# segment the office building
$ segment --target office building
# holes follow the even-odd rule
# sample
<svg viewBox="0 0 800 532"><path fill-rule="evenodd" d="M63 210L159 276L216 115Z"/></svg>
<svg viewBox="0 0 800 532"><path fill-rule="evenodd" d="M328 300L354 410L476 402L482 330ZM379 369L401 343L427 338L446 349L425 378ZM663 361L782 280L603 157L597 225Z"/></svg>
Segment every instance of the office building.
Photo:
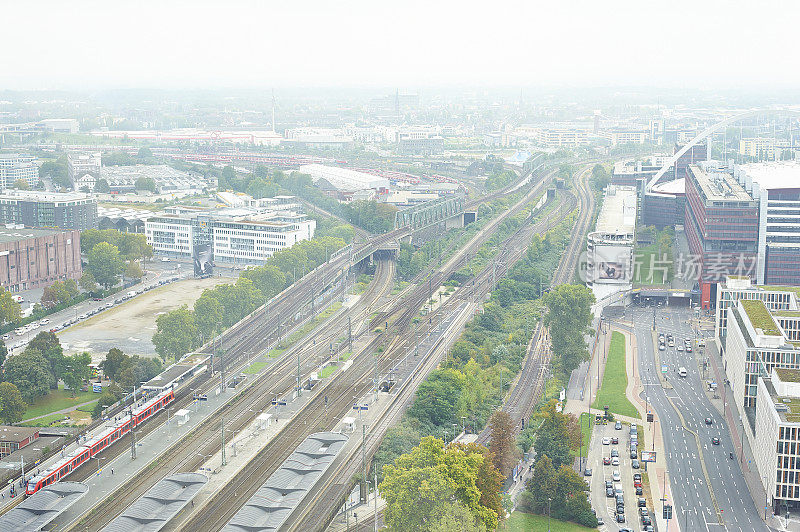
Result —
<svg viewBox="0 0 800 532"><path fill-rule="evenodd" d="M433 126L400 127L396 132L396 140L397 152L402 155L423 156L437 155L444 151L444 140L441 134L441 128Z"/></svg>
<svg viewBox="0 0 800 532"><path fill-rule="evenodd" d="M755 410L755 426L752 435L748 432L759 478L768 497L767 506L774 512L780 515L800 507L800 371L785 369L773 369L768 378L759 377L757 387L757 404Z"/></svg>
<svg viewBox="0 0 800 532"><path fill-rule="evenodd" d="M79 132L79 123L77 119L45 119L37 123L37 127L45 131L59 133L67 133L74 134Z"/></svg>
<svg viewBox="0 0 800 532"><path fill-rule="evenodd" d="M25 154L0 154L0 186L4 189L14 186L16 181L23 180L31 187L37 186L39 182L37 158L33 156Z"/></svg>
<svg viewBox="0 0 800 532"><path fill-rule="evenodd" d="M602 136L610 142L612 146L615 146L623 144L644 144L649 138L649 131L644 129L612 128L602 132Z"/></svg>
<svg viewBox="0 0 800 532"><path fill-rule="evenodd" d="M31 427L4 426L0 426L0 459L31 443L39 438L39 428Z"/></svg>
<svg viewBox="0 0 800 532"><path fill-rule="evenodd" d="M87 183L79 183L80 179L87 175L96 178L100 176L101 166L102 168L100 152L92 153L84 153L76 152L67 154L68 177L71 179L76 190L80 190L80 187L85 186ZM92 179L92 185L91 190L93 190L94 179Z"/></svg>
<svg viewBox="0 0 800 532"><path fill-rule="evenodd" d="M734 169L734 177L758 203L759 209L758 255L755 276L758 284L785 285L800 286L800 161L783 161L737 165Z"/></svg>
<svg viewBox="0 0 800 532"><path fill-rule="evenodd" d="M534 139L537 145L546 148L557 149L563 147L574 147L588 145L589 141L587 130L572 128L539 128L536 132Z"/></svg>
<svg viewBox="0 0 800 532"><path fill-rule="evenodd" d="M739 142L739 154L760 161L781 159L785 153L791 153L791 147L789 141L785 139L781 139L762 137L756 137L754 138L742 138Z"/></svg>
<svg viewBox="0 0 800 532"><path fill-rule="evenodd" d="M13 190L0 194L0 224L14 224L29 227L41 227L84 230L97 227L97 202L95 198L84 194L74 193L60 193Z"/></svg>
<svg viewBox="0 0 800 532"><path fill-rule="evenodd" d="M699 283L701 306L708 309L715 298L716 283L724 279L725 275L752 275L755 269L758 238L758 204L752 197L727 171L711 163L688 166L686 182L686 204L684 225L691 256L684 266Z"/></svg>
<svg viewBox="0 0 800 532"><path fill-rule="evenodd" d="M653 186L651 190L645 192L643 196L641 219L643 225L651 225L661 228L668 226L675 226L684 222L685 204L685 178L662 182Z"/></svg>
<svg viewBox="0 0 800 532"><path fill-rule="evenodd" d="M601 210L594 230L587 235L587 260L586 283L593 291L598 300L631 283L633 276L633 250L635 242L635 231L637 204L636 188L611 185L606 187Z"/></svg>
<svg viewBox="0 0 800 532"><path fill-rule="evenodd" d="M236 208L215 210L178 208L166 210L165 214L151 217L145 223L145 233L147 241L153 248L155 253L162 256L189 259L209 250L215 262L239 265L262 264L276 251L290 247L298 242L313 238L316 222L304 214L290 211L260 211L256 209Z"/></svg>
<svg viewBox="0 0 800 532"><path fill-rule="evenodd" d="M780 286L754 285L750 276L726 275L723 282L718 283L717 288L715 311L715 335L722 351L727 333L728 313L729 308L739 300L761 300L770 311L800 311L800 306L798 302L799 288Z"/></svg>
<svg viewBox="0 0 800 532"><path fill-rule="evenodd" d="M80 250L80 234L79 230L62 231L43 229L32 229L10 225L0 230L0 285L12 292L45 287L55 281L69 279L80 279L82 272Z"/></svg>

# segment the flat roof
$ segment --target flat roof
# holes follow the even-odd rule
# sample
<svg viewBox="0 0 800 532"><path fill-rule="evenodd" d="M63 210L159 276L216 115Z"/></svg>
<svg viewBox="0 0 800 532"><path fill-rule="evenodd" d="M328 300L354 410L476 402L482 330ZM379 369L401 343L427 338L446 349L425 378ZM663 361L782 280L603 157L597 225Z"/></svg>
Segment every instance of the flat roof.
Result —
<svg viewBox="0 0 800 532"><path fill-rule="evenodd" d="M757 182L760 188L765 190L776 189L795 189L800 188L800 161L773 161L769 162L750 163L736 166L736 170L749 178L754 182Z"/></svg>
<svg viewBox="0 0 800 532"><path fill-rule="evenodd" d="M685 178L681 178L675 180L659 183L652 187L651 191L656 193L671 194L685 194Z"/></svg>
<svg viewBox="0 0 800 532"><path fill-rule="evenodd" d="M697 165L690 165L689 168L707 200L712 201L723 201L754 202L753 198L735 178L728 172L716 170L707 172Z"/></svg>
<svg viewBox="0 0 800 532"><path fill-rule="evenodd" d="M778 368L773 368L776 373L781 381L790 382L800 383L800 370L796 369Z"/></svg>
<svg viewBox="0 0 800 532"><path fill-rule="evenodd" d="M0 194L0 199L8 199L50 202L57 202L83 200L90 200L95 201L93 197L89 195L75 192L67 192L63 193L55 192L35 191L13 190L3 190Z"/></svg>
<svg viewBox="0 0 800 532"><path fill-rule="evenodd" d="M0 530L7 532L27 532L42 529L86 494L90 488L84 483L61 481L38 491L0 517Z"/></svg>
<svg viewBox="0 0 800 532"><path fill-rule="evenodd" d="M602 208L598 217L595 230L596 232L619 233L625 234L634 232L635 227L637 204L637 197L635 187L630 187L609 185L604 196Z"/></svg>
<svg viewBox="0 0 800 532"><path fill-rule="evenodd" d="M0 243L7 242L13 242L25 239L43 237L67 232L67 231L56 229L25 228L11 229L3 227L0 227Z"/></svg>
<svg viewBox="0 0 800 532"><path fill-rule="evenodd" d="M102 532L154 532L162 529L197 493L207 483L208 479L205 475L198 473L179 473L162 479L104 528Z"/></svg>
<svg viewBox="0 0 800 532"><path fill-rule="evenodd" d="M759 299L751 300L739 299L740 302L752 325L756 329L761 329L761 334L769 336L783 336L775 322L770 312L767 308L764 302Z"/></svg>
<svg viewBox="0 0 800 532"><path fill-rule="evenodd" d="M41 430L37 427L4 426L0 426L0 441L19 442L31 437Z"/></svg>

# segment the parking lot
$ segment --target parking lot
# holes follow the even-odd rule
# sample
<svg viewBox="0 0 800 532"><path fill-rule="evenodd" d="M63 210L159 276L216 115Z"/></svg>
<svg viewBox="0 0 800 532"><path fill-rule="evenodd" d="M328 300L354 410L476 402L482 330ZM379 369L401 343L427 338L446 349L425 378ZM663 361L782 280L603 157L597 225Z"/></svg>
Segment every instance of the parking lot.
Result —
<svg viewBox="0 0 800 532"><path fill-rule="evenodd" d="M590 483L591 504L598 516L605 523L598 528L609 531L628 530L637 531L653 530L644 526L640 513L641 504L647 503L644 507L652 512L652 503L646 499L645 487L637 488L634 482L634 474L644 475L645 471L638 454L636 459L640 468L634 470L631 448L632 437L629 424L621 423L618 430L614 421L609 421L607 425L594 425L586 466L591 469L592 475L584 478ZM623 523L617 520L618 508L625 510L619 513L625 517ZM617 505L617 496L622 490L622 507ZM606 482L611 482L612 491L607 491ZM643 442L639 441L638 449L642 448Z"/></svg>

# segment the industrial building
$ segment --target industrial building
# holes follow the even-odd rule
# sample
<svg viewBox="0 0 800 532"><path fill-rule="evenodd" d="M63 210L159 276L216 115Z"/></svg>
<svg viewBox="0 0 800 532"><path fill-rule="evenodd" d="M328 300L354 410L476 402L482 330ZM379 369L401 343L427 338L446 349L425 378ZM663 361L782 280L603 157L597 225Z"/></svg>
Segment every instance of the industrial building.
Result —
<svg viewBox="0 0 800 532"><path fill-rule="evenodd" d="M388 192L390 184L387 178L348 169L317 164L311 164L298 167L297 172L310 175L314 183L319 185L320 181L324 181L340 192L352 192L371 189L381 193Z"/></svg>
<svg viewBox="0 0 800 532"><path fill-rule="evenodd" d="M81 278L82 272L80 249L80 231L74 230L65 232L45 229L28 229L21 226L8 226L0 230L0 285L11 292L44 287L55 281Z"/></svg>
<svg viewBox="0 0 800 532"><path fill-rule="evenodd" d="M238 208L214 210L182 208L168 211L164 214L150 217L145 223L145 233L147 241L159 256L191 259L202 253L210 252L212 261L237 265L263 264L274 252L290 247L298 242L313 238L317 222L302 213L287 211L278 211Z"/></svg>
<svg viewBox="0 0 800 532"><path fill-rule="evenodd" d="M84 230L97 227L97 203L96 199L88 195L76 193L61 193L14 190L6 190L0 197L0 224L11 224L29 227L41 227Z"/></svg>
<svg viewBox="0 0 800 532"><path fill-rule="evenodd" d="M35 156L24 154L0 154L0 188L4 189L12 187L17 180L24 180L29 186L34 187L39 184L38 167L37 160Z"/></svg>
<svg viewBox="0 0 800 532"><path fill-rule="evenodd" d="M684 226L693 263L697 265L701 307L708 309L715 298L714 292L717 283L727 275L751 275L755 269L758 238L758 204L732 175L712 162L689 166L686 181L686 203Z"/></svg>
<svg viewBox="0 0 800 532"><path fill-rule="evenodd" d="M636 188L610 185L605 190L602 207L594 230L587 235L587 260L586 283L593 291L598 300L632 283L633 275L633 250L635 242L635 231L637 204Z"/></svg>
<svg viewBox="0 0 800 532"><path fill-rule="evenodd" d="M157 193L201 193L210 186L202 175L178 170L166 165L132 165L128 166L119 166L103 167L99 175L106 180L112 192L132 192L136 190L137 181L141 179L148 179L153 181Z"/></svg>

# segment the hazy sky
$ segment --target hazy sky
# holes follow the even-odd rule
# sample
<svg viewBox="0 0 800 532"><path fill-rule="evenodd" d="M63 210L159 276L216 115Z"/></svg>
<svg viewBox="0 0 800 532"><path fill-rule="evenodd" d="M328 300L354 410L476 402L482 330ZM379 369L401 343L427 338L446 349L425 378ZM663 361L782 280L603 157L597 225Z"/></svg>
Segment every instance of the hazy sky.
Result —
<svg viewBox="0 0 800 532"><path fill-rule="evenodd" d="M631 0L526 2L410 0L332 1L176 1L164 0L44 1L2 0L4 50L0 55L0 89L86 89L114 87L207 87L398 86L404 88L441 85L513 86L570 85L640 85L702 87L800 85L796 56L800 2L767 0Z"/></svg>

